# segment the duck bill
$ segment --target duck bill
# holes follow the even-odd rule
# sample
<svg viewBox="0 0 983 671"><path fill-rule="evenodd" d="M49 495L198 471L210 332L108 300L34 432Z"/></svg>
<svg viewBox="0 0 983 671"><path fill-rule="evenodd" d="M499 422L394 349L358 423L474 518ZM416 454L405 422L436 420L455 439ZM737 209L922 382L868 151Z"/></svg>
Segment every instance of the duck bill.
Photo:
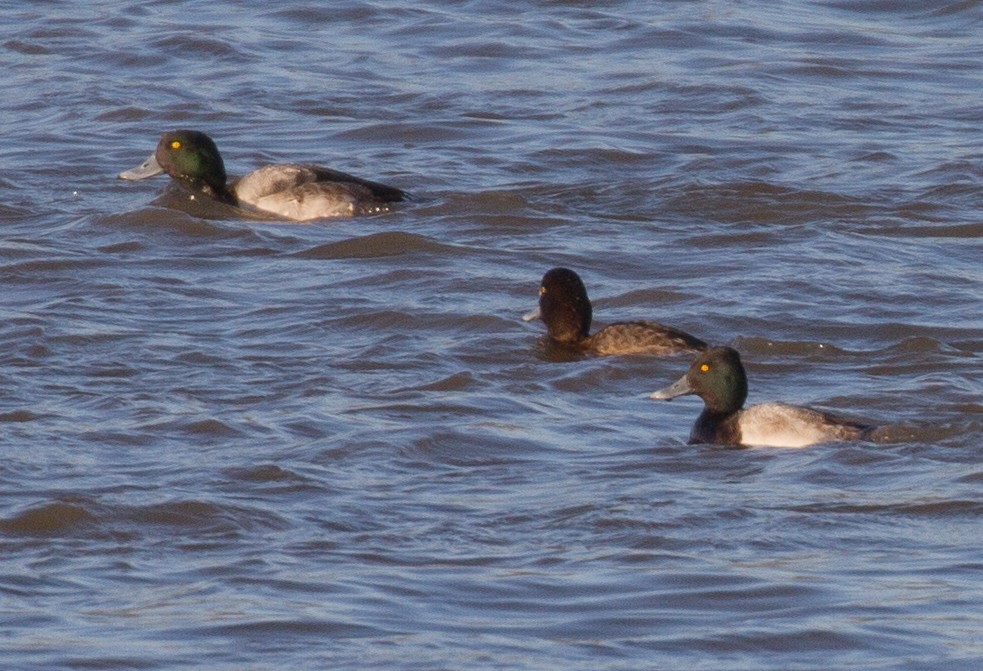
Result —
<svg viewBox="0 0 983 671"><path fill-rule="evenodd" d="M154 153L146 160L138 166L119 174L119 178L129 180L141 180L161 174L165 171L158 162Z"/></svg>
<svg viewBox="0 0 983 671"><path fill-rule="evenodd" d="M523 321L532 321L541 318L541 311L539 307L536 307L535 309L527 313L522 316Z"/></svg>
<svg viewBox="0 0 983 671"><path fill-rule="evenodd" d="M669 386L650 394L650 398L660 400L671 400L677 397L695 393L689 382L686 375L685 375Z"/></svg>

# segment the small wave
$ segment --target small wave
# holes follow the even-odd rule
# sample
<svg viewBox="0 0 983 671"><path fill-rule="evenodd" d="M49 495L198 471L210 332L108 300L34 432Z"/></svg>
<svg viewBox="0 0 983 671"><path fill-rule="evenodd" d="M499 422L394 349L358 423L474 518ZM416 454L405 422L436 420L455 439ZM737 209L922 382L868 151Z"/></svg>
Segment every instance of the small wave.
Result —
<svg viewBox="0 0 983 671"><path fill-rule="evenodd" d="M311 259L333 259L372 258L398 256L418 252L435 252L458 251L458 247L441 243L422 235L397 231L376 233L321 245L295 254L296 257Z"/></svg>
<svg viewBox="0 0 983 671"><path fill-rule="evenodd" d="M887 228L883 227L865 230L865 234L902 238L949 238L958 239L962 238L975 239L983 237L983 223L977 222L950 224L942 223L927 225L906 225Z"/></svg>
<svg viewBox="0 0 983 671"><path fill-rule="evenodd" d="M737 336L733 342L734 346L743 352L758 354L768 354L798 356L842 357L850 353L845 349L830 343L813 341L782 341L754 336Z"/></svg>
<svg viewBox="0 0 983 671"><path fill-rule="evenodd" d="M143 431L155 434L167 434L178 432L194 436L203 439L214 439L236 437L243 435L241 430L230 424L213 417L203 418L184 418L153 423L138 427Z"/></svg>
<svg viewBox="0 0 983 671"><path fill-rule="evenodd" d="M119 229L140 230L159 232L173 231L196 238L209 238L238 237L244 234L240 231L233 230L226 226L211 220L215 217L205 217L205 213L197 212L191 213L183 211L182 207L149 207L129 213L104 215L97 219L95 223Z"/></svg>
<svg viewBox="0 0 983 671"><path fill-rule="evenodd" d="M100 503L81 497L35 504L0 521L0 533L23 536L77 536L120 539L145 534L153 528L169 528L187 531L194 530L198 535L235 536L243 532L259 529L284 529L287 522L275 514L254 508L197 500L179 500L140 506Z"/></svg>
<svg viewBox="0 0 983 671"><path fill-rule="evenodd" d="M0 520L0 531L14 535L38 535L45 536L70 534L90 527L98 522L98 516L83 504L64 501L55 501L34 506L5 519Z"/></svg>
<svg viewBox="0 0 983 671"><path fill-rule="evenodd" d="M836 503L813 503L789 507L790 511L801 513L818 514L858 514L902 516L912 517L949 518L956 516L964 516L971 519L979 517L983 512L983 503L972 500L940 499L938 500L928 500L912 503L865 503L861 504L834 502Z"/></svg>
<svg viewBox="0 0 983 671"><path fill-rule="evenodd" d="M272 513L242 506L234 506L199 500L178 500L137 507L117 510L120 519L134 523L143 530L149 527L166 527L196 531L203 534L222 536L237 535L243 531L259 529L281 529L287 526L285 520Z"/></svg>
<svg viewBox="0 0 983 671"><path fill-rule="evenodd" d="M274 464L261 464L261 465L239 468L232 468L227 471L229 476L239 480L264 483L301 479L294 473L288 470L282 468Z"/></svg>
<svg viewBox="0 0 983 671"><path fill-rule="evenodd" d="M29 422L44 418L47 416L27 410L16 410L14 411L0 413L0 422L5 422L20 423Z"/></svg>
<svg viewBox="0 0 983 671"><path fill-rule="evenodd" d="M228 468L223 474L229 479L225 487L240 493L243 487L266 492L274 491L280 494L295 494L301 491L319 491L319 484L312 479L296 472L273 464L259 464L248 466Z"/></svg>
<svg viewBox="0 0 983 671"><path fill-rule="evenodd" d="M224 60L229 62L242 63L256 60L234 44L234 42L203 36L201 32L184 32L170 35L157 40L151 46L160 53L167 53L184 58L190 58L199 57L211 60Z"/></svg>
<svg viewBox="0 0 983 671"><path fill-rule="evenodd" d="M379 636L383 632L377 628L348 622L321 620L278 620L270 619L205 626L181 630L180 634L194 637L213 636L240 638L250 642L263 638L281 640L285 637L289 638L300 637L321 640L335 640L341 638Z"/></svg>
<svg viewBox="0 0 983 671"><path fill-rule="evenodd" d="M735 222L761 224L779 224L784 227L834 218L848 218L865 214L871 208L862 201L839 193L798 188L759 180L714 184L688 184L675 194L669 194L667 203L670 209L690 216L695 215L715 221Z"/></svg>

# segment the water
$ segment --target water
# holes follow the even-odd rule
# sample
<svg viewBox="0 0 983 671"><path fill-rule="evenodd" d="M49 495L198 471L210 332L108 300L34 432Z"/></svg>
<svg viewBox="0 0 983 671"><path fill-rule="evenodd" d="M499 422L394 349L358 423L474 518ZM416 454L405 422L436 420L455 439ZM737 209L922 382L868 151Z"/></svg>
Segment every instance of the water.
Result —
<svg viewBox="0 0 983 671"><path fill-rule="evenodd" d="M262 3L125 2L6 3L0 35L3 68L0 281L3 288L0 369L0 641L4 669L947 669L977 669L983 659L981 402L983 153L980 148L983 3L568 2ZM891 440L791 450L731 450L684 444L700 402L656 403L645 396L681 375L686 359L557 357L541 345L542 324L522 322L544 271L555 264L578 269L593 296L597 323L651 317L742 351L751 379L751 402L782 400L817 406L890 426ZM161 180L128 184L114 175L144 159L162 131L193 127L214 135L233 174L276 160L314 161L411 191L415 200L386 215L300 226L259 221L187 197Z"/></svg>

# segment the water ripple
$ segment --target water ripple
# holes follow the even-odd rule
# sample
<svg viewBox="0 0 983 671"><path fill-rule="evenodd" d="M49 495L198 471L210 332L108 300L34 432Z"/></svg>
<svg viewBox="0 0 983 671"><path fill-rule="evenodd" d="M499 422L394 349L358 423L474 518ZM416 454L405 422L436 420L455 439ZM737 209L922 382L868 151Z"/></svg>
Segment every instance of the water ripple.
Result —
<svg viewBox="0 0 983 671"><path fill-rule="evenodd" d="M195 5L125 1L116 5L49 3L10 8L0 39L5 65L0 334L0 549L5 664L12 668L73 668L592 669L915 669L979 667L980 484L981 224L979 1L828 3L665 3L417 3L411 7L359 0L340 7L218 2ZM688 357L597 357L548 345L542 323L524 323L544 271L560 264L582 273L593 299L595 327L625 319L652 318L740 349L749 377L749 403L780 399L877 422L883 439L787 451L686 444L700 400L654 403L645 394L682 376ZM380 216L292 225L195 196L164 178L131 184L115 176L146 157L163 130L196 127L216 136L230 175L280 161L318 163L408 189L413 200Z"/></svg>

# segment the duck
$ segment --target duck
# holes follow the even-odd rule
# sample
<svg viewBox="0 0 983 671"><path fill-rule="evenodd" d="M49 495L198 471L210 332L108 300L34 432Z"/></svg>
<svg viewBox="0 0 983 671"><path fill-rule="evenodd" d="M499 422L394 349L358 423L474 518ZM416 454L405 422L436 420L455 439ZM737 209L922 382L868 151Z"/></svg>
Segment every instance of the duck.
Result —
<svg viewBox="0 0 983 671"><path fill-rule="evenodd" d="M228 184L224 163L215 142L205 133L194 130L173 130L162 135L154 152L141 165L118 174L121 179L141 180L165 173L194 194L200 194L234 207L248 208L294 221L387 212L391 204L406 199L406 194L399 189L319 166L298 164L280 164L264 166Z"/></svg>
<svg viewBox="0 0 983 671"><path fill-rule="evenodd" d="M584 283L574 270L556 266L545 273L540 284L538 307L522 317L526 321L541 319L546 323L548 342L564 347L600 355L644 354L662 356L700 351L707 347L707 343L683 331L652 321L638 320L611 324L591 334L592 308Z"/></svg>
<svg viewBox="0 0 983 671"><path fill-rule="evenodd" d="M744 408L748 393L748 381L739 353L731 347L711 347L697 355L685 375L670 386L650 394L650 398L668 401L683 395L698 395L706 405L691 429L689 444L713 444L731 446L783 447L796 448L827 442L869 440L875 427L851 421L811 408L777 402L763 403Z"/></svg>

